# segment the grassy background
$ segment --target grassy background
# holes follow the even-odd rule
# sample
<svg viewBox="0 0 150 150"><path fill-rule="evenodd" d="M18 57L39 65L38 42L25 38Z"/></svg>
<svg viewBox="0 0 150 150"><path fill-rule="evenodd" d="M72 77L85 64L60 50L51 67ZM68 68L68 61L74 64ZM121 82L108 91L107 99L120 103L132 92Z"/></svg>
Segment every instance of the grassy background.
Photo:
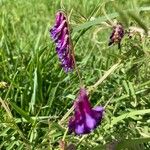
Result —
<svg viewBox="0 0 150 150"><path fill-rule="evenodd" d="M90 97L92 105L100 105L104 106L108 100L111 100L106 109L106 113L101 125L92 133L86 136L82 136L66 135L65 139L67 143L72 143L79 149L104 149L107 143L111 143L109 147L113 146L114 141L118 141L124 150L126 146L143 149L149 149L150 133L150 50L150 45L149 38L146 34L141 41L140 35L135 35L130 40L126 34L122 42L122 49L118 50L116 45L108 48L108 41L112 28L106 24L114 21L114 18L122 22L127 31L130 25L142 28L146 31L150 28L149 24L150 18L149 19L150 4L148 0L124 0L112 2L103 0L82 0L74 1L68 0L64 1L44 0L1 0L0 3L0 89L0 100L1 104L0 115L0 149L59 149L59 142L63 137L67 124L67 117L61 125L58 123L71 107L80 87L78 78L75 72L67 74L61 69L55 50L55 46L49 35L49 28L54 25L55 12L59 9L64 9L68 15L72 33L71 33L75 49L76 60L84 83L86 87L93 85L116 63L121 59L121 63L117 68L117 70L110 75L95 90L90 93ZM128 10L134 10L130 14ZM124 140L130 138L133 140Z"/></svg>

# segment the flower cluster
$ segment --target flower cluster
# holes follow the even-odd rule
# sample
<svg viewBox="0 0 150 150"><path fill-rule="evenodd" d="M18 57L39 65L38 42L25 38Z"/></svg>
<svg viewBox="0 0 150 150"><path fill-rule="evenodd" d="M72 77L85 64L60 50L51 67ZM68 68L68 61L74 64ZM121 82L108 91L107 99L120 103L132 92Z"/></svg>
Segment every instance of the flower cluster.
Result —
<svg viewBox="0 0 150 150"><path fill-rule="evenodd" d="M113 29L112 33L110 37L109 44L108 43L109 46L113 44L113 43L117 43L118 45L119 50L121 47L121 45L120 44L122 39L124 35L124 31L123 27L121 23L117 23L117 25L113 27Z"/></svg>
<svg viewBox="0 0 150 150"><path fill-rule="evenodd" d="M71 117L69 121L69 132L71 133L73 132L78 135L85 134L89 133L98 126L101 122L103 116L104 108L100 106L95 106L97 107L92 108L90 103L89 100L86 90L83 88L81 88L79 94L78 98L77 99L74 104L74 110L75 108L74 116Z"/></svg>
<svg viewBox="0 0 150 150"><path fill-rule="evenodd" d="M54 41L56 44L56 49L59 59L61 62L62 66L65 71L66 72L70 71L74 68L74 64L73 57L71 53L71 47L70 36L69 29L67 21L67 18L64 12L60 11L56 13L56 19L54 27L51 29L50 30L51 36Z"/></svg>

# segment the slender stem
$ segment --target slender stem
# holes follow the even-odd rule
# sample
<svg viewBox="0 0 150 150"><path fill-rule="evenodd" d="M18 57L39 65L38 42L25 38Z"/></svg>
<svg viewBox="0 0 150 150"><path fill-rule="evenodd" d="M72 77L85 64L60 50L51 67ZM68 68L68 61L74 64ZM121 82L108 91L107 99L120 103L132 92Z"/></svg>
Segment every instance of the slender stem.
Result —
<svg viewBox="0 0 150 150"><path fill-rule="evenodd" d="M65 141L65 138L67 134L68 131L68 127L65 131L64 135L63 136L62 141Z"/></svg>
<svg viewBox="0 0 150 150"><path fill-rule="evenodd" d="M77 148L84 139L85 138L89 135L83 135L77 144Z"/></svg>
<svg viewBox="0 0 150 150"><path fill-rule="evenodd" d="M72 113L74 109L74 104L67 112L59 122L60 125L63 123L66 118L68 118L68 116Z"/></svg>
<svg viewBox="0 0 150 150"><path fill-rule="evenodd" d="M109 99L106 103L104 107L105 109L107 107L110 102L113 98L115 94L115 92Z"/></svg>
<svg viewBox="0 0 150 150"><path fill-rule="evenodd" d="M74 48L72 48L72 55L75 67L76 72L79 79L80 84L81 88L83 86L83 82L79 71L78 67L76 63L75 57ZM73 47L73 46L72 45L72 47Z"/></svg>
<svg viewBox="0 0 150 150"><path fill-rule="evenodd" d="M89 90L89 92L97 88L109 75L117 69L120 64L121 61L119 61L119 62L112 66L100 79L93 85L88 88Z"/></svg>
<svg viewBox="0 0 150 150"><path fill-rule="evenodd" d="M74 65L77 75L79 79L80 85L82 88L83 84L82 80L77 64L76 65L75 55L74 46L72 41L70 32L69 33L69 40L70 46L70 50L73 60ZM70 16L68 19L67 17L68 30L70 31L69 20ZM77 42L76 43L77 45Z"/></svg>

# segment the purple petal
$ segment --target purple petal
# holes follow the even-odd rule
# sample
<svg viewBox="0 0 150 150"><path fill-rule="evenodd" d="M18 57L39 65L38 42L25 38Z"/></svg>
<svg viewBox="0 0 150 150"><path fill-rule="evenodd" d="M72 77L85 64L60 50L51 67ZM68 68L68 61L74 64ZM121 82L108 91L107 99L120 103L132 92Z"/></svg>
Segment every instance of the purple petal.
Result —
<svg viewBox="0 0 150 150"><path fill-rule="evenodd" d="M97 106L92 109L99 112L103 112L104 111L104 107L100 106Z"/></svg>
<svg viewBox="0 0 150 150"><path fill-rule="evenodd" d="M99 125L101 121L103 116L104 108L100 106L95 106L97 107L92 108L90 103L88 97L86 90L83 88L81 88L77 100L76 100L74 105L75 109L74 116L70 118L69 123L69 130L71 133L73 132L78 135L90 133L92 131Z"/></svg>
<svg viewBox="0 0 150 150"><path fill-rule="evenodd" d="M85 129L84 128L84 124L80 124L82 125L78 125L75 129L76 134L81 135L79 134L83 134Z"/></svg>
<svg viewBox="0 0 150 150"><path fill-rule="evenodd" d="M59 35L61 31L65 26L66 24L66 20L62 20L64 21L57 27L55 26L50 30L52 38L55 40L57 40Z"/></svg>
<svg viewBox="0 0 150 150"><path fill-rule="evenodd" d="M65 36L68 36L69 37L67 33L67 28L65 27L62 31L56 42L57 42L56 45L56 46L60 48L62 44L65 39ZM69 44L68 42L67 44Z"/></svg>
<svg viewBox="0 0 150 150"><path fill-rule="evenodd" d="M93 118L88 114L86 114L86 124L89 129L93 129L95 127L96 123L96 122L95 118Z"/></svg>
<svg viewBox="0 0 150 150"><path fill-rule="evenodd" d="M70 36L66 35L62 38L64 39L62 39L58 42L56 46L61 49L65 49L69 44L69 37Z"/></svg>
<svg viewBox="0 0 150 150"><path fill-rule="evenodd" d="M57 12L56 15L56 21L55 19L56 24L55 25L56 27L59 26L62 20L61 21L62 15L62 13L61 12Z"/></svg>

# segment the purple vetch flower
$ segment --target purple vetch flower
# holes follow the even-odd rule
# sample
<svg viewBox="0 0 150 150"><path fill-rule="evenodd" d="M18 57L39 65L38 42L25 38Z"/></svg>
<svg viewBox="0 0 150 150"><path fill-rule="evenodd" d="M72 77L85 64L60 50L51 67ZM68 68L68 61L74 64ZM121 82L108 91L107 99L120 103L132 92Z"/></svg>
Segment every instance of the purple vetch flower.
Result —
<svg viewBox="0 0 150 150"><path fill-rule="evenodd" d="M66 73L67 72L73 70L74 66L73 56L71 52L71 44L70 37L69 28L67 20L67 18L64 12L60 11L56 13L56 17L55 24L52 29L50 29L51 36L54 41L56 44L56 51L57 53L62 66Z"/></svg>
<svg viewBox="0 0 150 150"><path fill-rule="evenodd" d="M120 44L122 39L124 35L124 31L123 27L121 23L116 23L118 24L114 26L113 29L112 33L110 37L109 44L108 43L109 46L113 44L113 43L117 43L118 45L119 50L121 47L121 45Z"/></svg>
<svg viewBox="0 0 150 150"><path fill-rule="evenodd" d="M100 124L103 116L104 108L100 106L95 106L97 107L92 108L88 98L87 91L83 88L81 88L79 94L79 95L77 99L74 104L74 116L71 117L69 121L69 132L71 133L73 132L78 135L90 133L93 130Z"/></svg>

